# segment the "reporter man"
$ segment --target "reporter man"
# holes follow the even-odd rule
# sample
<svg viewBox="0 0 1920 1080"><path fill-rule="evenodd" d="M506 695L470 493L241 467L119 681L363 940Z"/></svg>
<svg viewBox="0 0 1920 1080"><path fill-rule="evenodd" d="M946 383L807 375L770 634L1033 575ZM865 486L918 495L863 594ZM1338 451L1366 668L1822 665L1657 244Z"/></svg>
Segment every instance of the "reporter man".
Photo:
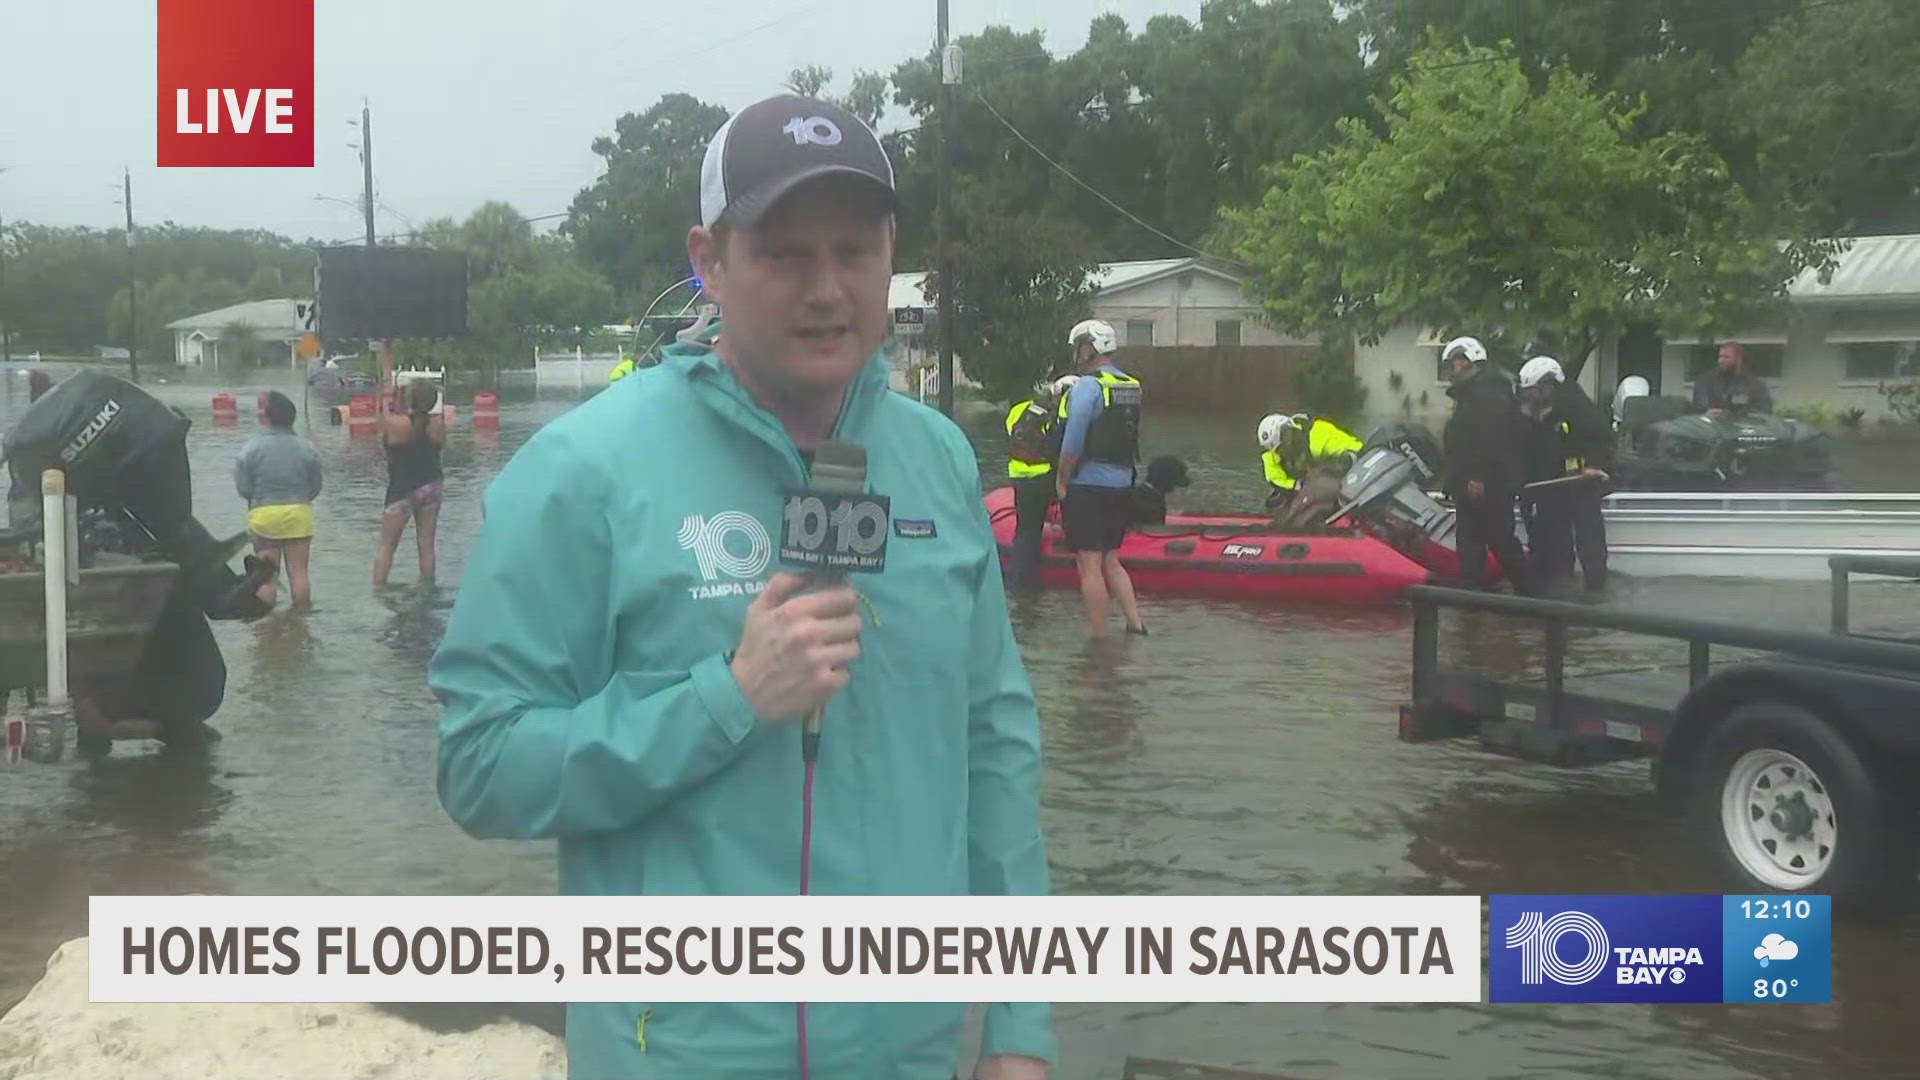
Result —
<svg viewBox="0 0 1920 1080"><path fill-rule="evenodd" d="M693 342L674 345L650 378L621 380L541 429L489 488L485 523L428 679L444 705L438 788L446 811L472 836L559 840L561 893L605 895L792 895L800 882L801 717L826 704L813 801L812 893L877 895L1044 894L1049 881L1038 821L1039 737L1034 699L1014 641L974 453L957 425L889 388L883 354L894 235L893 169L872 131L837 105L784 95L742 109L712 138L701 174L701 222L688 236L690 260L725 317ZM795 1008L779 1004L573 1003L566 1034L574 1078L790 1078L800 1072ZM870 491L892 498L885 571L815 590L773 565L785 489L807 487L811 448L831 437L862 444L870 457ZM810 1075L948 1080L964 1005L822 1003L805 1010ZM1049 1005L999 1003L987 1011L977 1078L1042 1079L1055 1053ZM631 461L673 462L672 468L633 470Z"/></svg>

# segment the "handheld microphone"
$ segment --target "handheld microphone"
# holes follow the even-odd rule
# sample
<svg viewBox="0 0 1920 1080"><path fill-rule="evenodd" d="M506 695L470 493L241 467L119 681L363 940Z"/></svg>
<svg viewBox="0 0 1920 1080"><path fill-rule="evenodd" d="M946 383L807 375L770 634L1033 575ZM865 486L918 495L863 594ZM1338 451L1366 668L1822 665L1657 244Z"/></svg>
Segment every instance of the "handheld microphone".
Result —
<svg viewBox="0 0 1920 1080"><path fill-rule="evenodd" d="M849 572L883 571L890 509L886 496L866 494L867 456L863 446L832 439L815 447L809 489L787 493L782 522L780 553L781 562L807 570L823 582L838 583ZM802 751L805 768L803 785L800 865L800 894L810 893L810 877L813 785L824 705L811 710L802 730ZM805 1002L796 1003L799 1068L802 1080L810 1077Z"/></svg>
<svg viewBox="0 0 1920 1080"><path fill-rule="evenodd" d="M861 445L838 440L823 441L815 450L809 488L788 493L783 516L780 557L783 562L806 570L823 582L838 583L850 572L876 572L884 569L889 507L887 497L866 493L867 454ZM802 745L807 761L815 760L825 706L815 707L804 723Z"/></svg>

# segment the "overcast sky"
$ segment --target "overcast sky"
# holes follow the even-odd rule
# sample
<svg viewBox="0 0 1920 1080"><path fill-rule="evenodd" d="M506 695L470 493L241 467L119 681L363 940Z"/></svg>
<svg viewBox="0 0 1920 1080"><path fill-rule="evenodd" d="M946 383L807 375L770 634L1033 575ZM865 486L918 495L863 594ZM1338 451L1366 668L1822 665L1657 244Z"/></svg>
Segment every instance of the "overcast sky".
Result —
<svg viewBox="0 0 1920 1080"><path fill-rule="evenodd" d="M54 225L112 226L120 222L121 165L131 166L136 222L270 229L300 240L354 241L365 232L356 206L362 184L355 127L363 96L371 106L378 232L397 232L437 215L463 216L486 199L505 199L529 217L560 212L599 172L590 146L623 112L641 112L666 92L686 92L732 110L772 93L795 66L831 67L839 91L858 68L885 70L933 45L935 0L706 0L680 5L631 0L316 0L316 166L311 169L157 169L155 159L156 48L154 0L0 0L0 169L0 217ZM950 0L950 32L957 38L993 24L1040 30L1055 54L1077 50L1093 17L1111 10L1137 31L1156 13L1197 14L1201 0ZM882 127L901 125L904 113L890 104Z"/></svg>

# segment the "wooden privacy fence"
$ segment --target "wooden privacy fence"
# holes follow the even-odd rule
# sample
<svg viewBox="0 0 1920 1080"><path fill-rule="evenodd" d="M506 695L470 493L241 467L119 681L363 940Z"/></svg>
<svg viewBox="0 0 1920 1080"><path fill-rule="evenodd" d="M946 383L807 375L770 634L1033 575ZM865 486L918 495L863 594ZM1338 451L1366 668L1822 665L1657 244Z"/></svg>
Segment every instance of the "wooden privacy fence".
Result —
<svg viewBox="0 0 1920 1080"><path fill-rule="evenodd" d="M1317 346L1133 346L1120 348L1116 356L1117 366L1143 383L1149 408L1182 411L1262 410L1301 411L1293 375L1316 353Z"/></svg>

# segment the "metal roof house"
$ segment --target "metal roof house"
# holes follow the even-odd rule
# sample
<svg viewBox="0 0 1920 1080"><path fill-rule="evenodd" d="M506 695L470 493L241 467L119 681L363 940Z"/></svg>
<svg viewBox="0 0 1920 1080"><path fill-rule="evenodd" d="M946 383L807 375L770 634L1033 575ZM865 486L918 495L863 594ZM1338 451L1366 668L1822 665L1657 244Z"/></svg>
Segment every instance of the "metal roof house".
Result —
<svg viewBox="0 0 1920 1080"><path fill-rule="evenodd" d="M1242 294L1238 276L1196 257L1103 263L1088 278L1095 291L1092 303L1093 316L1110 322L1121 337L1121 345L1245 345L1298 343L1268 328L1260 318L1260 307ZM894 274L889 299L897 327L922 324L933 315L935 305L922 294L925 272ZM916 308L920 314L901 315Z"/></svg>
<svg viewBox="0 0 1920 1080"><path fill-rule="evenodd" d="M303 331L299 327L301 309L308 301L285 298L245 302L185 317L166 324L175 337L175 363L185 366L205 366L215 368L237 364L229 328L239 324L250 327L263 352L271 355L284 347L290 367L299 367L296 344Z"/></svg>
<svg viewBox="0 0 1920 1080"><path fill-rule="evenodd" d="M1655 394L1690 397L1694 377L1714 365L1719 340L1741 342L1748 369L1766 379L1777 408L1825 410L1834 414L1857 408L1869 419L1890 416L1881 384L1920 376L1920 235L1882 235L1848 238L1825 284L1810 270L1788 285L1788 315L1774 324L1734 328L1707 340L1669 340L1645 327L1603 344L1587 364L1579 382L1598 400L1609 400L1619 380L1633 374L1646 378ZM1355 373L1369 389L1367 411L1376 417L1405 411L1430 422L1444 417L1450 407L1437 361L1444 336L1405 325L1392 330L1377 343L1356 347Z"/></svg>

